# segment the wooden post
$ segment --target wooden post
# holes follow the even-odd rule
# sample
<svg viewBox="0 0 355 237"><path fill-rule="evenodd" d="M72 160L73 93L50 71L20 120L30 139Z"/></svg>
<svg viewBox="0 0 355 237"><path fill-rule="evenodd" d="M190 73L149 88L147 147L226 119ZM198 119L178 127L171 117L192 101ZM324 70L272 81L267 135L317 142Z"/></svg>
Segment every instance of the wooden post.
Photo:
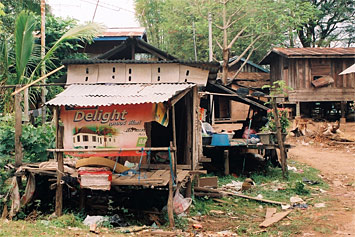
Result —
<svg viewBox="0 0 355 237"><path fill-rule="evenodd" d="M196 167L197 166L199 157L198 156L198 141L199 141L198 137L200 134L198 136L197 126L198 128L197 108L199 107L198 100L198 90L197 86L194 86L192 90L193 90L193 96L192 101L193 99L192 114L192 119L193 123L192 132L192 169L193 171Z"/></svg>
<svg viewBox="0 0 355 237"><path fill-rule="evenodd" d="M57 180L56 197L55 212L58 217L62 215L63 197L62 192L63 188L61 182L64 170L63 157L63 152L57 152L57 160L58 164L57 171ZM59 125L59 108L57 107L55 108L56 118L56 148L58 149L62 149L63 147L63 143L64 127Z"/></svg>
<svg viewBox="0 0 355 237"><path fill-rule="evenodd" d="M227 149L228 150L224 150L224 173L225 175L229 175L230 171L229 173L229 150Z"/></svg>
<svg viewBox="0 0 355 237"><path fill-rule="evenodd" d="M341 115L340 122L341 124L345 124L346 122L346 116L345 118L346 110L346 101L341 101Z"/></svg>
<svg viewBox="0 0 355 237"><path fill-rule="evenodd" d="M21 138L22 130L22 118L21 99L21 94L19 93L15 95L15 166L18 167L22 165L23 154L22 149L22 144L20 138ZM15 87L17 88L21 87L19 86Z"/></svg>
<svg viewBox="0 0 355 237"><path fill-rule="evenodd" d="M174 152L175 156L175 160L176 160L174 164L176 168L177 164L177 148L176 131L176 124L175 109L175 105L173 105L172 108L172 121L173 137L173 143L169 145L172 147L175 147L175 151Z"/></svg>
<svg viewBox="0 0 355 237"><path fill-rule="evenodd" d="M300 118L301 116L300 102L296 102L296 118ZM276 101L275 102L276 104Z"/></svg>
<svg viewBox="0 0 355 237"><path fill-rule="evenodd" d="M80 188L79 195L80 202L79 203L79 209L80 211L85 209L86 197L86 193L85 189Z"/></svg>
<svg viewBox="0 0 355 237"><path fill-rule="evenodd" d="M167 205L168 213L169 225L172 229L175 226L173 208L173 199L174 191L173 182L173 178L171 174L170 175L169 188L168 201ZM174 177L176 177L176 171L175 161L174 152L169 152L171 153L171 157L172 167L174 172L173 173ZM176 179L175 180L176 182Z"/></svg>
<svg viewBox="0 0 355 237"><path fill-rule="evenodd" d="M282 138L282 134L280 121L279 119L277 106L276 102L276 98L272 98L272 102L273 110L276 126L276 132L278 143L280 150L281 162L283 177L286 178L287 178L288 174L287 165L286 155L286 151L284 145L283 139Z"/></svg>

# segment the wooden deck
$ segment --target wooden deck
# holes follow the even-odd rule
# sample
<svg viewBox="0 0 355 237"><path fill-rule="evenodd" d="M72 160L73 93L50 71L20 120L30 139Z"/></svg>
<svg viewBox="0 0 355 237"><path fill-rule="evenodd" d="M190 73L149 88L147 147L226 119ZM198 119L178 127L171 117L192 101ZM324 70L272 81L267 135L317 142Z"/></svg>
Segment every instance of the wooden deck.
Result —
<svg viewBox="0 0 355 237"><path fill-rule="evenodd" d="M170 177L170 169L165 169L167 170L156 170L148 171L144 170L140 172L140 175L136 174L132 176L121 176L113 175L112 180L112 185L133 185L138 186L140 185L165 186L169 183ZM181 183L186 177L190 176L190 171L188 170L182 170L178 169L177 172L177 182L175 183Z"/></svg>

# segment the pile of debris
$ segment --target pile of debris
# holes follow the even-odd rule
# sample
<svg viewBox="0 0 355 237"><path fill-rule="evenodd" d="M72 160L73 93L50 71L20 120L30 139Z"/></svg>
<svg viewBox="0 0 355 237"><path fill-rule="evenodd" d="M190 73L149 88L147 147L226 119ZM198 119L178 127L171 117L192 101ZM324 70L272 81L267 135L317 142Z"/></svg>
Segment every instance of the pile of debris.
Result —
<svg viewBox="0 0 355 237"><path fill-rule="evenodd" d="M314 123L311 119L299 118L294 119L293 130L290 131L296 137L305 136L310 138L317 142L331 141L338 144L355 144L355 137L345 133L340 130L340 122L338 121L334 123L325 122L319 123Z"/></svg>

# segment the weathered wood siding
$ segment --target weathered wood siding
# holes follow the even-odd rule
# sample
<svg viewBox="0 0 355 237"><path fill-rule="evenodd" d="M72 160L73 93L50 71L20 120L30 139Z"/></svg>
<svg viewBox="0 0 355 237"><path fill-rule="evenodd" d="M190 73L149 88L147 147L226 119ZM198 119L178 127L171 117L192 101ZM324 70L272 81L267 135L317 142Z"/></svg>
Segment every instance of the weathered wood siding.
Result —
<svg viewBox="0 0 355 237"><path fill-rule="evenodd" d="M355 58L319 58L315 59L305 58L285 58L280 56L275 58L271 64L271 83L277 80L285 80L286 84L295 90L289 93L289 102L308 101L350 101L355 99L355 74L339 75L340 71L341 72L355 63ZM334 83L324 87L316 88L311 84L315 77L320 77L322 76L330 76L334 79Z"/></svg>

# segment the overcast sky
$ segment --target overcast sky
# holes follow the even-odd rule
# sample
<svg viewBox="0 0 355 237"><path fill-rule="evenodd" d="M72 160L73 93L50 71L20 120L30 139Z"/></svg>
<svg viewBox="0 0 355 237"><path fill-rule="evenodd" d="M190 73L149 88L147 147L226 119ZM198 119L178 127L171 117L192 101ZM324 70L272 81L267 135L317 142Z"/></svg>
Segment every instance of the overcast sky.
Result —
<svg viewBox="0 0 355 237"><path fill-rule="evenodd" d="M105 24L108 28L117 27L138 27L139 25L135 18L134 13L134 7L133 0L99 0L99 1L94 20L96 22ZM91 21L94 15L96 5L98 0L46 0L46 3L50 5L53 13L55 16L66 17L71 17L77 19L82 23L87 21Z"/></svg>

